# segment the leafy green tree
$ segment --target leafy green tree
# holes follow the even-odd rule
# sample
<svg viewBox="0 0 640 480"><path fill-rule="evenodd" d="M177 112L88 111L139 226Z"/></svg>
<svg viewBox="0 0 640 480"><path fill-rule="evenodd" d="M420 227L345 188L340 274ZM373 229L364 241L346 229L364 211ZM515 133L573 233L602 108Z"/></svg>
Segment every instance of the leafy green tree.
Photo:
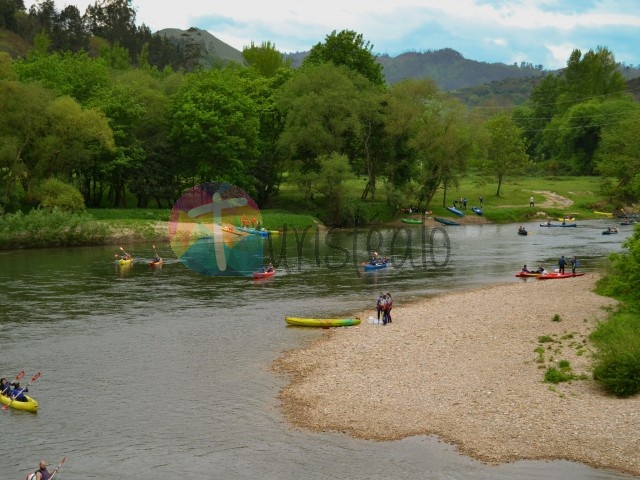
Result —
<svg viewBox="0 0 640 480"><path fill-rule="evenodd" d="M594 158L597 172L604 177L612 177L617 179L617 184L610 194L621 201L634 201L640 198L640 138L637 134L640 130L640 106L634 102L632 110L627 109L623 116L615 124L603 128L600 142Z"/></svg>
<svg viewBox="0 0 640 480"><path fill-rule="evenodd" d="M595 98L599 98L619 96L625 90L626 84L624 78L618 69L618 65L612 52L603 47L598 47L595 52L590 50L582 56L581 51L577 49L573 50L567 63L567 67L563 71L560 86L561 93L558 99L557 108L559 112L565 111L573 105Z"/></svg>
<svg viewBox="0 0 640 480"><path fill-rule="evenodd" d="M243 48L242 55L249 66L255 68L262 75L266 77L272 77L276 75L277 71L281 68L291 68L291 63L290 59L284 60L282 54L277 50L275 45L270 42L263 42L259 47L252 42L250 45Z"/></svg>
<svg viewBox="0 0 640 480"><path fill-rule="evenodd" d="M485 127L488 133L488 141L484 163L484 167L496 176L498 183L496 196L500 196L500 191L504 178L509 175L518 175L529 162L529 158L526 153L526 144L521 129L514 124L510 117L502 113L500 113L486 122Z"/></svg>
<svg viewBox="0 0 640 480"><path fill-rule="evenodd" d="M362 35L350 30L343 30L337 34L335 30L330 34L326 36L324 43L319 43L312 47L308 55L304 61L303 65L318 65L326 63L332 63L337 66L342 65L357 72L374 84L381 86L385 84L384 78L382 72L382 66L376 62L376 57L372 54L373 46L369 41L365 41Z"/></svg>
<svg viewBox="0 0 640 480"><path fill-rule="evenodd" d="M179 92L174 96L171 117L170 141L179 159L183 174L192 184L207 181L223 181L241 187L251 195L255 193L255 180L252 174L256 162L260 122L256 105L238 86L240 79L237 69L229 67L222 70L212 70L193 73L187 77Z"/></svg>
<svg viewBox="0 0 640 480"><path fill-rule="evenodd" d="M593 159L599 144L602 130L606 127L613 127L619 124L620 120L634 107L634 102L629 99L614 99L595 99L577 104L554 118L545 131L544 142L553 149L555 157L561 158L566 170L571 173L581 175L594 175L595 167Z"/></svg>
<svg viewBox="0 0 640 480"><path fill-rule="evenodd" d="M345 155L334 152L329 155L322 155L317 159L320 166L319 171L314 174L318 177L312 181L316 190L325 198L325 222L333 226L339 226L344 225L353 219L353 210L349 201L347 182L356 178L350 165L349 158Z"/></svg>
<svg viewBox="0 0 640 480"><path fill-rule="evenodd" d="M345 67L338 67L329 63L318 65L309 65L296 73L278 92L276 98L277 109L285 116L284 129L278 143L284 156L292 162L291 167L300 171L305 179L302 186L308 199L311 194L311 185L306 173L319 171L318 157L335 152L347 154L355 139L362 131L362 119L370 110L370 104L363 94L370 83L360 75Z"/></svg>
<svg viewBox="0 0 640 480"><path fill-rule="evenodd" d="M99 95L101 91L110 85L109 70L107 66L103 61L89 57L85 51L77 53L70 52L47 54L31 52L24 61L17 62L14 67L21 81L26 82L39 81L45 86L63 95L69 95L81 103L86 104Z"/></svg>
<svg viewBox="0 0 640 480"><path fill-rule="evenodd" d="M38 160L34 153L34 145L47 129L48 125L44 110L53 99L53 92L37 84L24 84L14 81L0 81L0 143L0 166L2 191L0 193L0 200L3 204L3 209L10 209L17 206L16 202L26 195L29 189L30 173Z"/></svg>
<svg viewBox="0 0 640 480"><path fill-rule="evenodd" d="M388 164L388 173L393 185L396 189L402 189L407 185L406 191L415 193L419 206L423 201L428 205L438 189L454 183L456 176L464 170L471 150L471 140L464 111L459 102L440 93L435 83L430 80L407 80L394 85L390 88L387 104L387 118L386 129L389 137L393 139L393 153Z"/></svg>

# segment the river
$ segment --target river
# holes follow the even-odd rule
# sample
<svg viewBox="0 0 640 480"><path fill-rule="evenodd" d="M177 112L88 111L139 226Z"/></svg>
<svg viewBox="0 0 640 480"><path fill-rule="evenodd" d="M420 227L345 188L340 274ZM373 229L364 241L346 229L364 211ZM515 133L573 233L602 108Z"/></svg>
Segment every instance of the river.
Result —
<svg viewBox="0 0 640 480"><path fill-rule="evenodd" d="M0 460L1 478L22 479L44 457L52 469L65 454L68 458L58 477L62 480L207 478L212 479L490 479L621 479L627 476L568 462L525 461L490 467L457 453L455 448L423 435L394 442L371 442L334 433L312 433L294 428L283 420L276 396L288 380L272 372L270 366L283 351L301 346L322 334L318 330L285 326L285 316L336 316L374 306L378 291L392 291L396 306L427 295L486 284L521 281L513 276L524 264L552 267L560 255L578 256L580 271L595 271L608 253L622 250L621 244L633 227L621 227L618 235L600 235L608 221L581 221L582 228L540 228L537 223L525 224L532 235L518 236L514 225L473 225L422 230L419 225L400 230L385 229L335 233L328 238L311 230L301 245L287 237L286 262L276 254L274 259L278 272L274 278L258 281L249 278L204 276L187 269L174 255L168 244L156 245L166 264L158 270L147 266L153 251L150 244L123 245L137 260L130 268L119 268L112 262L118 247L67 248L0 252L0 375L10 377L25 369L27 382L37 371L42 374L29 388L41 405L36 415L11 409L0 411L5 447ZM383 255L390 256L395 264L377 272L363 272L360 263L367 256L366 239ZM274 252L281 252L283 238L274 237Z"/></svg>

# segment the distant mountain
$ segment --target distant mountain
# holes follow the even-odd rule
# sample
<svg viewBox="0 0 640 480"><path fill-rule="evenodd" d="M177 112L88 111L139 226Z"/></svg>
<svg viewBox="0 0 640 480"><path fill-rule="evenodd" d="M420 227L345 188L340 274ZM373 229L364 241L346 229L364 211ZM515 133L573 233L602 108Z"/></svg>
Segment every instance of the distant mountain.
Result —
<svg viewBox="0 0 640 480"><path fill-rule="evenodd" d="M199 53L199 63L205 67L210 67L214 65L225 64L231 62L236 62L244 66L245 62L241 52L220 40L216 37L207 31L192 27L187 30L183 30L171 28L164 29L157 32L161 37L165 37L184 51L192 51L196 57Z"/></svg>
<svg viewBox="0 0 640 480"><path fill-rule="evenodd" d="M509 65L502 63L489 63L466 59L458 52L449 48L439 50L423 52L409 52L393 57L386 55L379 56L378 61L382 64L384 73L387 83L392 84L407 78L421 78L428 77L434 80L443 91L450 91L512 78L533 78L542 76L546 74L541 65L535 67L531 64Z"/></svg>

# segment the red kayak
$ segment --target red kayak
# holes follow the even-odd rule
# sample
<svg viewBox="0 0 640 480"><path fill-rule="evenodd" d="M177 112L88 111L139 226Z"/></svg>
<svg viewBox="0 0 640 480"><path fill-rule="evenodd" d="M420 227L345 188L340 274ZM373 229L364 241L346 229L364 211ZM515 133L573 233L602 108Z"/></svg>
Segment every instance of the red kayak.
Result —
<svg viewBox="0 0 640 480"><path fill-rule="evenodd" d="M565 278L576 277L585 275L585 273L549 273L544 275L540 275L536 278L541 279L552 279Z"/></svg>
<svg viewBox="0 0 640 480"><path fill-rule="evenodd" d="M275 275L276 273L275 269L271 271L261 272L253 272L253 278L256 279L261 279L271 277Z"/></svg>

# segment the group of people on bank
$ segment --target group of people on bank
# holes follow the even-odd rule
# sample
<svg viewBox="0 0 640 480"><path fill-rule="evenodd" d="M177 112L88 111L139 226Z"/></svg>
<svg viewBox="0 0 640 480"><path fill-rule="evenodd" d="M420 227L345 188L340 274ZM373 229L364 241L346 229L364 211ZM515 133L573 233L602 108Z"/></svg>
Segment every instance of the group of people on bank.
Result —
<svg viewBox="0 0 640 480"><path fill-rule="evenodd" d="M576 256L573 256L568 262L564 255L559 258L558 263L558 273L562 274L566 273L565 270L567 265L569 265L571 269L571 273L575 274L578 263ZM529 270L526 264L525 264L520 272L525 273L538 273L544 275L548 274L548 273L543 266L539 266L539 268L535 270Z"/></svg>
<svg viewBox="0 0 640 480"><path fill-rule="evenodd" d="M392 323L391 315L391 311L393 306L393 300L391 294L387 292L386 294L380 293L376 303L377 316L377 320L379 324L382 315L382 322L384 326L388 323Z"/></svg>

